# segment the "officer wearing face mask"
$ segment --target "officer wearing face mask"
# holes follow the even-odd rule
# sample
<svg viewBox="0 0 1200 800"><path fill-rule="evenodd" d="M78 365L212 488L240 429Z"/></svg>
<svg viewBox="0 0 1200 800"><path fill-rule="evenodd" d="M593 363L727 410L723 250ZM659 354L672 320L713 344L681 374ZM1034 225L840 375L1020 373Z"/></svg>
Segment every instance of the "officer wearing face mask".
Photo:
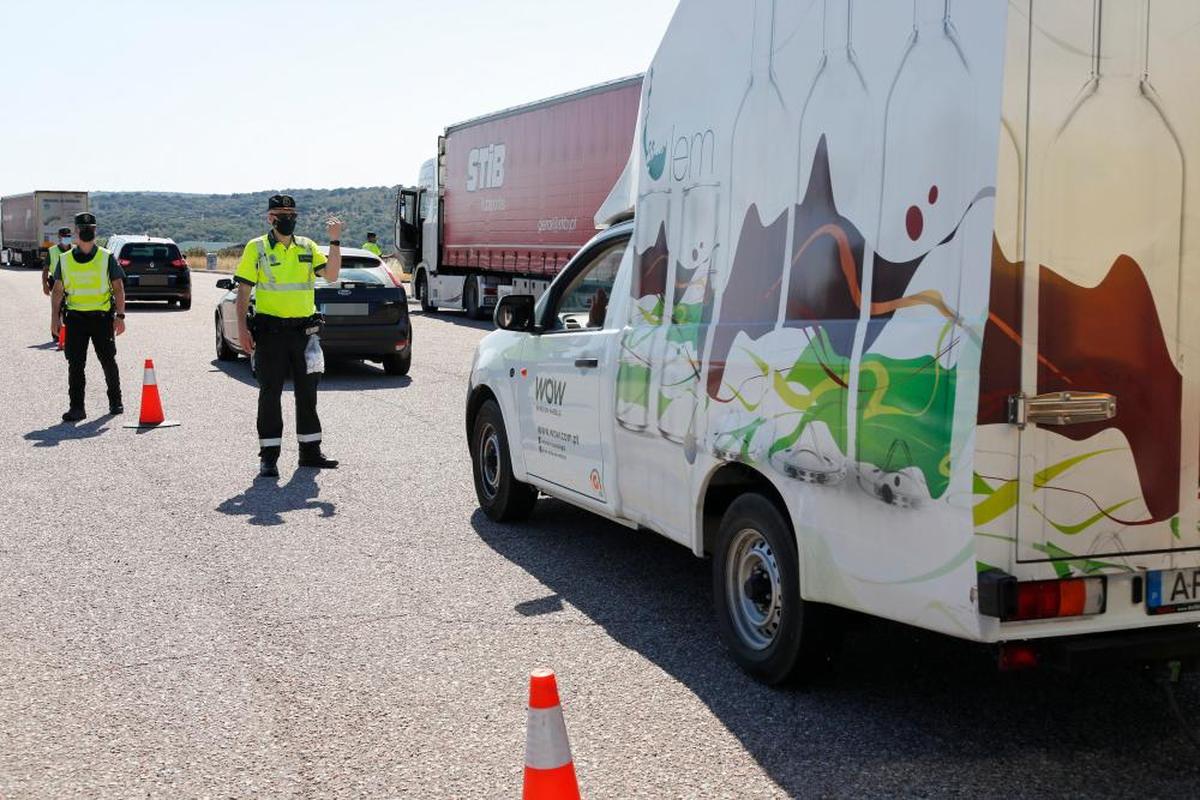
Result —
<svg viewBox="0 0 1200 800"><path fill-rule="evenodd" d="M96 217L86 212L74 216L78 245L59 256L52 280L51 301L51 335L56 338L63 323L59 308L66 297L66 355L69 366L69 409L62 417L64 421L73 422L85 419L85 372L88 344L92 344L105 376L110 414L123 414L121 385L116 358L115 337L125 332L125 314L124 273L110 251L96 245Z"/></svg>
<svg viewBox="0 0 1200 800"><path fill-rule="evenodd" d="M320 320L315 308L315 277L321 275L330 282L337 281L341 268L340 235L343 223L334 217L327 220L327 233L330 240L328 260L312 240L295 235L297 213L293 197L277 194L269 199L267 218L272 231L247 243L235 274L238 290L236 310L242 351L253 354L259 386L257 425L260 449L260 477L277 477L283 432L281 401L283 386L289 375L293 380L300 467L337 468L338 462L326 457L321 450L322 430L317 411L317 392L321 372L314 370L305 350L319 347ZM247 322L253 288L254 313L252 323Z"/></svg>
<svg viewBox="0 0 1200 800"><path fill-rule="evenodd" d="M48 296L51 290L51 278L57 265L59 257L65 252L71 249L72 239L72 230L68 226L58 229L58 242L48 250L47 264L43 267L42 275L43 293Z"/></svg>

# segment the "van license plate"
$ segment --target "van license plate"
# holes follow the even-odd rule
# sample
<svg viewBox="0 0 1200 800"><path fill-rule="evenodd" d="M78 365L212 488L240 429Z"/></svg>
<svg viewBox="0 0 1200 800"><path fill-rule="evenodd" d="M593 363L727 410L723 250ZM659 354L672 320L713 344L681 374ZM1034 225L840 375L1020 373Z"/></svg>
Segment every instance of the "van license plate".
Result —
<svg viewBox="0 0 1200 800"><path fill-rule="evenodd" d="M156 275L144 275L139 277L138 282L138 286L167 286L169 283L168 276Z"/></svg>
<svg viewBox="0 0 1200 800"><path fill-rule="evenodd" d="M1147 612L1153 615L1200 610L1200 567L1191 569L1152 571L1147 574Z"/></svg>

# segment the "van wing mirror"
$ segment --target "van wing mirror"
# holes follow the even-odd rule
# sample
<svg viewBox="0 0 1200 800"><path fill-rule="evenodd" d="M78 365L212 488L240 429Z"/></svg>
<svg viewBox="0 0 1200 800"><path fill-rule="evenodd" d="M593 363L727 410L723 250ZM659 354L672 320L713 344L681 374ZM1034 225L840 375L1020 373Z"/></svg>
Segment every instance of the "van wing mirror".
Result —
<svg viewBox="0 0 1200 800"><path fill-rule="evenodd" d="M535 301L533 295L508 295L500 299L495 310L494 320L497 327L503 330L519 332L531 332L534 328L534 311Z"/></svg>
<svg viewBox="0 0 1200 800"><path fill-rule="evenodd" d="M221 278L216 283L216 287L220 289L229 290L233 290L235 285L233 280L228 278Z"/></svg>

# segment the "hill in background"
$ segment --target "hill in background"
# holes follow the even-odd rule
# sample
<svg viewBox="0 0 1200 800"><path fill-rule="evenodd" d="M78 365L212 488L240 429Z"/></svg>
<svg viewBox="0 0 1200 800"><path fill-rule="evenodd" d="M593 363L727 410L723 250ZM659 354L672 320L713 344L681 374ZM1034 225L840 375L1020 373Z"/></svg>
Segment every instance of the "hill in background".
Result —
<svg viewBox="0 0 1200 800"><path fill-rule="evenodd" d="M297 232L324 244L326 238L324 220L330 214L337 214L347 224L342 238L346 246L357 246L364 241L368 231L376 232L384 250L393 249L395 186L324 190L292 189L228 195L213 195L143 192L95 192L90 195L91 210L97 215L102 238L120 233L169 237L178 242L225 242L241 244L267 231L266 214L268 197L280 192L292 195L296 200L300 216Z"/></svg>

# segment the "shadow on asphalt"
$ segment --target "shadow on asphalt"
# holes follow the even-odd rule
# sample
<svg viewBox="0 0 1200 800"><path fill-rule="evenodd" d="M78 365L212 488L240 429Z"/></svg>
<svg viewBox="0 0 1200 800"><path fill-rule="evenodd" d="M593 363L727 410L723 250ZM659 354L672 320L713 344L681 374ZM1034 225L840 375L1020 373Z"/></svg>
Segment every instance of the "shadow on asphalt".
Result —
<svg viewBox="0 0 1200 800"><path fill-rule="evenodd" d="M459 327L473 328L477 330L490 331L494 330L495 326L492 317L484 320L473 320L468 318L464 312L454 311L422 312L417 305L410 310L411 316L420 316L429 321Z"/></svg>
<svg viewBox="0 0 1200 800"><path fill-rule="evenodd" d="M404 388L413 383L410 376L390 376L380 367L366 362L327 358L326 371L320 383L319 391L359 391ZM251 373L249 359L240 357L235 361L225 362L215 359L210 362L214 372L218 371L248 386L258 388L258 382ZM289 380L284 389L292 388Z"/></svg>
<svg viewBox="0 0 1200 800"><path fill-rule="evenodd" d="M262 526L284 525L283 515L292 512L314 510L319 511L322 518L334 517L336 510L336 503L317 500L320 490L316 480L317 470L298 467L286 484L280 484L279 479L257 479L243 492L219 504L216 510L229 516L247 516L249 525Z"/></svg>
<svg viewBox="0 0 1200 800"><path fill-rule="evenodd" d="M47 341L43 343L34 345L28 345L26 349L45 350L57 350L57 341Z"/></svg>
<svg viewBox="0 0 1200 800"><path fill-rule="evenodd" d="M912 777L905 794L947 787L983 794L1007 782L1019 794L1068 793L1103 787L1103 794L1160 794L1173 785L1194 793L1199 761L1169 714L1162 689L1137 670L1121 670L1076 676L1047 672L999 674L990 653L980 646L886 622L851 615L843 644L828 674L805 688L773 689L754 682L734 665L717 638L711 603L710 562L654 534L629 530L555 500L541 499L531 519L517 526L498 525L476 510L471 523L486 544L544 584L554 595L528 599L514 608L522 616L553 614L566 602L590 618L621 645L631 648L689 687L780 786L794 796L842 796L873 780L863 774ZM1185 712L1200 716L1199 680L1191 675L1180 689Z"/></svg>
<svg viewBox="0 0 1200 800"><path fill-rule="evenodd" d="M42 448L55 447L65 441L85 440L97 437L109 430L107 426L114 418L110 415L106 415L77 424L61 422L46 428L30 432L24 435L24 439L33 443L33 447Z"/></svg>

